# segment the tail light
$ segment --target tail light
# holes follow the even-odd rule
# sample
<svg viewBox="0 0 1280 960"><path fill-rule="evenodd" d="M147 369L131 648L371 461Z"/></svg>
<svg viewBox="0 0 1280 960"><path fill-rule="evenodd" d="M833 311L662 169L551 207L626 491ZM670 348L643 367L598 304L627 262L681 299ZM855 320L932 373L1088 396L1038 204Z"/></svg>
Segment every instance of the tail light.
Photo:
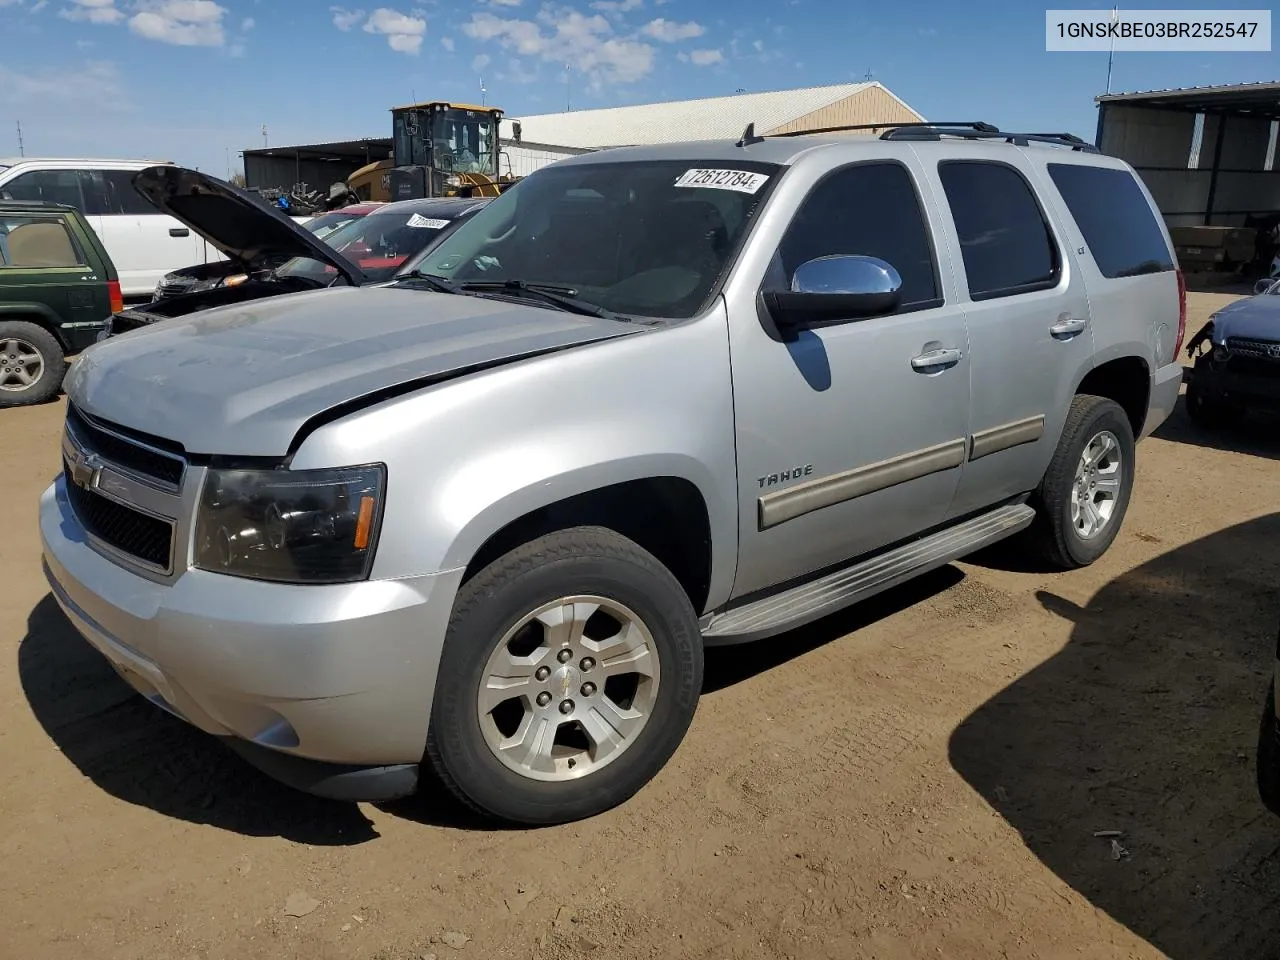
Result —
<svg viewBox="0 0 1280 960"><path fill-rule="evenodd" d="M107 285L109 296L110 312L113 314L121 312L124 308L124 304L121 287L119 281L108 281Z"/></svg>
<svg viewBox="0 0 1280 960"><path fill-rule="evenodd" d="M1177 269L1176 273L1179 299L1179 309L1178 328L1173 359L1176 362L1181 353L1186 331L1187 309L1187 293L1185 277L1181 269Z"/></svg>

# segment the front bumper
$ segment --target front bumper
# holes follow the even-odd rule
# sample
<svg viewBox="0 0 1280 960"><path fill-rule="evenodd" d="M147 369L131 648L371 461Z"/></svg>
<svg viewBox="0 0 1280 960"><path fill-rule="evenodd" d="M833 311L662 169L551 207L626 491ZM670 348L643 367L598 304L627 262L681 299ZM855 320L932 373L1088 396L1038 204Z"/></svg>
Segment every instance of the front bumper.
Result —
<svg viewBox="0 0 1280 960"><path fill-rule="evenodd" d="M1276 365L1276 374L1270 376L1254 373L1240 373L1213 363L1203 363L1196 366L1193 374L1198 388L1203 390L1206 396L1220 402L1240 407L1270 410L1280 410L1280 364Z"/></svg>
<svg viewBox="0 0 1280 960"><path fill-rule="evenodd" d="M1148 436L1167 420L1175 408L1183 377L1183 367L1176 362L1159 367L1154 375L1146 420L1137 440Z"/></svg>
<svg viewBox="0 0 1280 960"><path fill-rule="evenodd" d="M170 582L157 582L127 570L94 550L68 503L61 477L42 494L39 514L45 569L54 597L76 628L134 689L162 708L213 735L230 738L241 754L276 777L313 792L350 799L385 799L386 786L374 788L359 768L417 765L423 753L439 657L461 570L427 576L328 586L273 585L190 568ZM320 761L331 766L308 771L292 758ZM364 779L364 796L352 796L349 786ZM414 779L392 771L402 785Z"/></svg>

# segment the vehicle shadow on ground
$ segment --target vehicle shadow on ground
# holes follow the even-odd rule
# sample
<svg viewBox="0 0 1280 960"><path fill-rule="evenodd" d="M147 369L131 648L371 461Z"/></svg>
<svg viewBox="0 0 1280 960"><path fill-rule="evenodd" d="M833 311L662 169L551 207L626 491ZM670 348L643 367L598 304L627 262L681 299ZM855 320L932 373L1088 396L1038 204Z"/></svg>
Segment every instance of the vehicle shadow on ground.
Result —
<svg viewBox="0 0 1280 960"><path fill-rule="evenodd" d="M1192 421L1186 411L1185 395L1180 398L1173 414L1152 435L1159 439L1227 452L1240 453L1280 461L1280 418L1273 415L1252 414L1238 421L1211 428L1201 426Z"/></svg>
<svg viewBox="0 0 1280 960"><path fill-rule="evenodd" d="M354 845L380 836L358 805L318 799L281 785L255 770L212 737L170 716L133 692L66 619L50 594L45 596L29 614L27 634L18 648L19 681L37 719L65 757L100 788L115 797L178 819L212 826L250 836L275 836L312 845ZM435 825L465 828L479 824L438 786L428 782L421 796L387 807L388 811Z"/></svg>
<svg viewBox="0 0 1280 960"><path fill-rule="evenodd" d="M1112 580L1083 608L1049 592L1038 595L1045 609L1074 623L1071 639L1061 652L1008 686L967 718L954 732L949 745L951 763L970 785L1017 830L1035 855L1090 902L1174 960L1280 958L1280 915L1274 908L1280 884L1280 820L1265 812L1257 796L1253 767L1258 725L1280 622L1280 513L1230 528L1176 550ZM1116 851L1103 831L1121 831Z"/></svg>

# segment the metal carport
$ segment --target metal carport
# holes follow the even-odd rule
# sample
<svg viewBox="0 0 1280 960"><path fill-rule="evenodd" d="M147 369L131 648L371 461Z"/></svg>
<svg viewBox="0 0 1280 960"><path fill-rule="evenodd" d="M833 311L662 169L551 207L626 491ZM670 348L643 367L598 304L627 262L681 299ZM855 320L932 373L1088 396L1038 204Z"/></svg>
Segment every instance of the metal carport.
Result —
<svg viewBox="0 0 1280 960"><path fill-rule="evenodd" d="M1139 171L1170 226L1239 226L1268 214L1280 213L1280 172L1276 168L1276 143L1280 117L1280 81L1273 81L1102 95L1096 98L1099 110L1096 144L1103 153L1124 159Z"/></svg>
<svg viewBox="0 0 1280 960"><path fill-rule="evenodd" d="M248 188L291 190L295 184L306 183L310 189L326 192L331 184L345 180L354 172L369 163L383 160L393 155L391 138L366 138L357 140L294 146L270 147L243 151L245 179Z"/></svg>

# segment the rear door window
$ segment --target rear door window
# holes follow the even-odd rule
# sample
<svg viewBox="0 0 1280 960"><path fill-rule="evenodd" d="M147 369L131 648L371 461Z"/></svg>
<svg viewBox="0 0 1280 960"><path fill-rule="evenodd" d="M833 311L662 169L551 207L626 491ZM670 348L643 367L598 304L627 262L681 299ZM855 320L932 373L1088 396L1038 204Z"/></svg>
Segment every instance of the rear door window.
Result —
<svg viewBox="0 0 1280 960"><path fill-rule="evenodd" d="M1054 286L1061 271L1058 250L1037 199L1023 175L1012 166L994 161L945 161L939 165L939 173L958 234L971 300L984 300L1029 292Z"/></svg>
<svg viewBox="0 0 1280 960"><path fill-rule="evenodd" d="M1061 195L1104 277L1115 278L1174 270L1175 265L1163 233L1147 199L1131 173L1125 170L1072 164L1052 163L1046 165L1050 176Z"/></svg>
<svg viewBox="0 0 1280 960"><path fill-rule="evenodd" d="M0 217L0 267L23 268L67 268L81 266L83 259L64 219L60 217Z"/></svg>
<svg viewBox="0 0 1280 960"><path fill-rule="evenodd" d="M135 172L118 170L86 170L81 172L87 214L96 215L153 215L161 212L135 189L132 182Z"/></svg>

